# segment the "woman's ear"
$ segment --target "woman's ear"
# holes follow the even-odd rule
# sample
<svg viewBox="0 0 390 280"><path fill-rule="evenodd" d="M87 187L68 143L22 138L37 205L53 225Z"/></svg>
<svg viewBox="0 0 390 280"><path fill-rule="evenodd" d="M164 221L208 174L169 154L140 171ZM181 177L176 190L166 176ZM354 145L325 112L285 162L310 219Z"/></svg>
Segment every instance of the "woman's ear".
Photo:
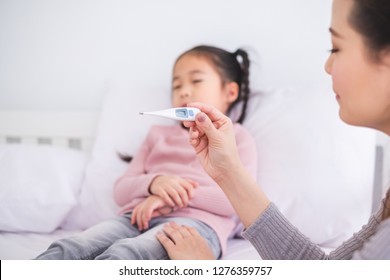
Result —
<svg viewBox="0 0 390 280"><path fill-rule="evenodd" d="M226 92L227 100L229 104L233 103L238 97L239 91L239 87L237 83L235 82L230 82L226 84Z"/></svg>

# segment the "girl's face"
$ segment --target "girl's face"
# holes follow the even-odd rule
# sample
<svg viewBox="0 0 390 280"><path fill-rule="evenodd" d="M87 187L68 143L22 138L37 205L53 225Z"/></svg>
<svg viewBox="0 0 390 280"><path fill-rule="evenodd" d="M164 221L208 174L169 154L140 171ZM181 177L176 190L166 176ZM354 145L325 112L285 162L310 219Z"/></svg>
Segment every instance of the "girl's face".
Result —
<svg viewBox="0 0 390 280"><path fill-rule="evenodd" d="M174 107L185 107L188 102L200 102L210 104L226 114L229 106L238 96L238 88L237 84L233 82L223 83L223 82L219 74L209 61L209 60L201 56L192 54L186 54L177 61L174 67L172 85L172 102Z"/></svg>
<svg viewBox="0 0 390 280"><path fill-rule="evenodd" d="M330 30L332 39L332 50L325 66L326 72L332 76L333 85L333 89L340 107L339 113L342 120L349 124L374 128L378 129L390 135L390 54L383 55L380 63L373 60L363 40L363 37L352 28L348 20L349 14L353 5L353 0L334 0L333 4L331 26Z"/></svg>

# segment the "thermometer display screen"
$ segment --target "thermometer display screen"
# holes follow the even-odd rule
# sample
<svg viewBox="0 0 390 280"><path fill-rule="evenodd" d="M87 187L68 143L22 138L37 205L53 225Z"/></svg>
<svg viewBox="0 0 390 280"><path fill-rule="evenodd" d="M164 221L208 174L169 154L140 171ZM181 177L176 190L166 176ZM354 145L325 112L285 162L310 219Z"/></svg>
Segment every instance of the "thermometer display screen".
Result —
<svg viewBox="0 0 390 280"><path fill-rule="evenodd" d="M188 114L187 109L176 109L175 113L177 117L183 118L187 118L188 116Z"/></svg>

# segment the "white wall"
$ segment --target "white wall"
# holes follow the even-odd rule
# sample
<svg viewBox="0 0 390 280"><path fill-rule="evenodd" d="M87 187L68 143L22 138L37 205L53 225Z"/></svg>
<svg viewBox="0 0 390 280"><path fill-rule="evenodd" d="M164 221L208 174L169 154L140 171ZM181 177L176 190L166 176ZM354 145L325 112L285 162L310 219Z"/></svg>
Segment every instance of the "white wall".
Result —
<svg viewBox="0 0 390 280"><path fill-rule="evenodd" d="M150 91L160 90L169 93L171 68L175 58L183 51L197 44L213 44L232 51L241 46L250 48L253 62L252 75L252 85L256 88L272 87L276 88L291 85L323 86L330 88L330 78L322 71L330 44L328 29L330 21L330 0L315 1L307 0L164 0L0 0L0 110L100 110L103 95L114 86L126 87L130 90L144 88Z"/></svg>

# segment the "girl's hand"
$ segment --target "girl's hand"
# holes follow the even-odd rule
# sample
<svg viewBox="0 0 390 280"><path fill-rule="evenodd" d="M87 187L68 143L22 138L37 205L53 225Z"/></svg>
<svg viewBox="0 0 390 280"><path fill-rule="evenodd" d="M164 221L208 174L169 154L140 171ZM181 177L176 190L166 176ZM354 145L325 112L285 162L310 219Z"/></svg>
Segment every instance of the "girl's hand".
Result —
<svg viewBox="0 0 390 280"><path fill-rule="evenodd" d="M160 197L154 195L150 195L152 196L147 197L144 201L138 204L134 209L131 218L131 224L137 224L140 231L149 229L149 222L151 218L159 216L168 214L172 212L173 208L166 204Z"/></svg>
<svg viewBox="0 0 390 280"><path fill-rule="evenodd" d="M201 110L201 112L197 114L195 122L185 121L184 125L190 128L190 142L196 152L197 156L205 170L217 183L226 178L226 175L242 166L238 153L232 121L226 116L211 105L200 103L191 103L186 106L195 107Z"/></svg>
<svg viewBox="0 0 390 280"><path fill-rule="evenodd" d="M198 186L198 183L192 180L182 178L177 176L162 175L156 177L152 182L150 186L150 193L158 196L163 199L165 203L172 207L187 207L189 200L194 196L194 188Z"/></svg>
<svg viewBox="0 0 390 280"><path fill-rule="evenodd" d="M194 228L186 226L180 226L173 222L172 222L164 226L164 233L160 232L157 233L157 238L166 250L171 260L215 260L216 258L214 255L207 242Z"/></svg>

